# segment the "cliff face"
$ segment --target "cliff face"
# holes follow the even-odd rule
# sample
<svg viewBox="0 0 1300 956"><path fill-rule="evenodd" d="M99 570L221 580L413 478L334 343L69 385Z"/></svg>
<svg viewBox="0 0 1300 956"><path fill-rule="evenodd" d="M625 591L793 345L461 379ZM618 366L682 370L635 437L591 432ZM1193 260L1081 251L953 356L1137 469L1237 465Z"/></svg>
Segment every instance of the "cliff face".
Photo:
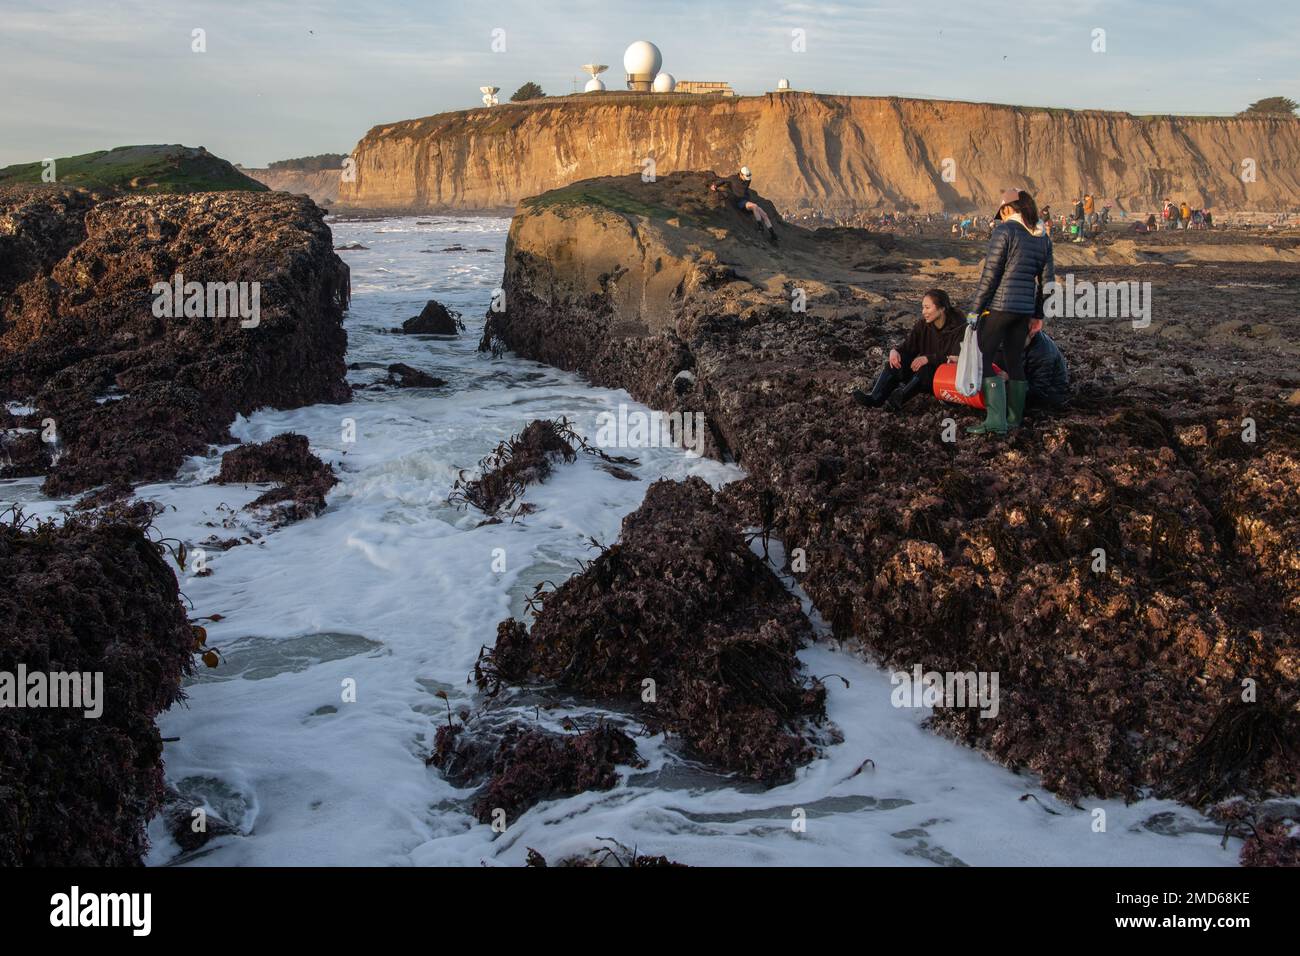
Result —
<svg viewBox="0 0 1300 956"><path fill-rule="evenodd" d="M248 168L238 167L240 172L272 190L296 194L305 194L318 204L331 205L338 199L340 186L341 170L333 169L309 171L297 170L274 170L266 168Z"/></svg>
<svg viewBox="0 0 1300 956"><path fill-rule="evenodd" d="M640 171L644 158L654 157L657 175L702 168L730 172L746 163L755 173L755 187L787 214L814 210L838 216L903 208L921 211L988 209L998 190L1018 183L1059 210L1083 188L1130 211L1148 211L1166 195L1216 209L1272 211L1295 207L1300 189L1300 121L1284 118L1137 117L1123 113L1039 109L956 102L788 93L751 97L597 95L462 111L374 127L355 148L356 180L340 185L340 204L374 211L500 210L525 198L582 179ZM1242 182L1244 160L1254 160L1255 182Z"/></svg>
<svg viewBox="0 0 1300 956"><path fill-rule="evenodd" d="M1188 258L1163 237L1095 273L1071 264L1080 276L1152 280L1163 312L1144 330L1115 319L1062 320L1051 332L1068 358L1077 393L1073 410L1054 416L1035 415L1005 440L965 435L972 411L918 397L898 416L858 407L845 392L873 376L916 314L922 290L942 282L962 301L974 285L975 270L951 240L905 240L848 229L804 230L778 222L775 246L693 173L642 183L638 176L579 183L523 202L508 236L504 311L490 314L482 347L503 348L584 374L663 410L704 414L712 451L735 454L749 476L726 490L749 527L771 528L797 562L789 567L839 639L855 641L897 671L1000 674L1000 703L995 714L947 700L931 717L936 729L1037 774L1054 791L1131 796L1147 787L1199 804L1238 792L1297 791L1300 763L1291 743L1300 732L1300 588L1294 565L1300 525L1290 490L1300 478L1300 407L1275 400L1289 358L1269 357L1297 328L1281 297L1253 316L1239 294L1242 283L1266 281L1293 297L1298 281L1292 259L1260 265L1224 256L1200 282L1166 264ZM1242 703L1242 681L1251 676L1261 689L1256 703ZM1258 441L1242 438L1244 414L1259 424ZM1229 237L1195 235L1207 252ZM1098 547L1110 570L1097 572ZM803 290L807 311L792 307Z"/></svg>

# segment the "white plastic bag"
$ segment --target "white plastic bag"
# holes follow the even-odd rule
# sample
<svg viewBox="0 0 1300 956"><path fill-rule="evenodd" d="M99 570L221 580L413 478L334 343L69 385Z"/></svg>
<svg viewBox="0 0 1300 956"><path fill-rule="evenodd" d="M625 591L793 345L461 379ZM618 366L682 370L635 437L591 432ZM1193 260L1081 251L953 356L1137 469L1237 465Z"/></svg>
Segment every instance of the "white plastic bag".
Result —
<svg viewBox="0 0 1300 956"><path fill-rule="evenodd" d="M956 374L956 388L963 396L972 396L981 392L983 376L983 362L978 340L978 334L974 325L967 325L960 350Z"/></svg>

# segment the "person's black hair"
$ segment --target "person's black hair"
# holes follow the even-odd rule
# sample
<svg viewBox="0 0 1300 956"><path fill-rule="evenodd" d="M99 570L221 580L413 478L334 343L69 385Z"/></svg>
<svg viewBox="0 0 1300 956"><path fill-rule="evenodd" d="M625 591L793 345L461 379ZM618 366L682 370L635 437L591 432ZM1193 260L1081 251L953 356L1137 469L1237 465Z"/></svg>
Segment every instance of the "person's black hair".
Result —
<svg viewBox="0 0 1300 956"><path fill-rule="evenodd" d="M961 312L954 305L948 293L944 289L934 288L925 292L923 298L930 298L937 307L943 311L946 321L961 321L963 317Z"/></svg>
<svg viewBox="0 0 1300 956"><path fill-rule="evenodd" d="M1033 227L1039 220L1038 208L1032 196L1024 190L1020 190L1016 202L1007 204L1019 213L1027 226Z"/></svg>

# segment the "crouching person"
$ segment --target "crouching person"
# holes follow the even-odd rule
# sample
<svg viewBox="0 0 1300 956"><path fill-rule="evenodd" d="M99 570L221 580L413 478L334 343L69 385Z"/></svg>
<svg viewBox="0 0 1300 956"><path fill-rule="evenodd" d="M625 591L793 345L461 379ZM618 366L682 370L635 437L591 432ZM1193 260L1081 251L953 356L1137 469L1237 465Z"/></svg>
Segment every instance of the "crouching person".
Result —
<svg viewBox="0 0 1300 956"><path fill-rule="evenodd" d="M961 313L953 305L947 293L940 289L932 289L923 295L921 315L901 345L891 350L886 364L869 394L855 388L851 394L855 401L867 407L884 407L896 413L913 396L931 391L935 373L939 366L958 357L965 326Z"/></svg>
<svg viewBox="0 0 1300 956"><path fill-rule="evenodd" d="M1025 407L1030 410L1058 411L1066 407L1070 400L1071 390L1067 363L1058 346L1043 329L1043 319L1035 319L1030 323L1029 340L1023 355L1023 365L1027 388ZM1000 351L995 361L1002 369L1008 366L1004 353ZM1006 372L999 370L998 375L1005 381L1009 378Z"/></svg>

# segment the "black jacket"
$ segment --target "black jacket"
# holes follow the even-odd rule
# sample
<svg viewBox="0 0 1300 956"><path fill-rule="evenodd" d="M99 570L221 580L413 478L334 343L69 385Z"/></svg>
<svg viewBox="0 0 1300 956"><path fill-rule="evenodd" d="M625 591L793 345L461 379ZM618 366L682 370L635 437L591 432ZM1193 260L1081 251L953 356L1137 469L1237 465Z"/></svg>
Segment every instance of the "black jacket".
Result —
<svg viewBox="0 0 1300 956"><path fill-rule="evenodd" d="M1053 408L1061 408L1070 400L1071 392L1067 363L1056 344L1045 331L1040 331L1030 339L1023 356L1024 370L1028 386L1028 397L1031 404ZM994 362L1002 367L1007 366L1003 355L1000 351Z"/></svg>
<svg viewBox="0 0 1300 956"><path fill-rule="evenodd" d="M979 314L986 310L995 310L1024 315L1033 315L1041 312L1041 297L1046 283L1055 281L1054 259L1051 239L1036 226L1032 231L1014 218L996 225L991 236L983 269L971 311Z"/></svg>
<svg viewBox="0 0 1300 956"><path fill-rule="evenodd" d="M922 319L918 319L899 348L905 372L911 374L910 364L917 356L926 355L929 365L936 367L946 362L949 355L959 355L962 340L966 327L964 322L948 317L942 330Z"/></svg>
<svg viewBox="0 0 1300 956"><path fill-rule="evenodd" d="M727 191L733 200L748 199L750 195L750 184L737 174L730 177L715 180L713 184L719 187L720 191Z"/></svg>

